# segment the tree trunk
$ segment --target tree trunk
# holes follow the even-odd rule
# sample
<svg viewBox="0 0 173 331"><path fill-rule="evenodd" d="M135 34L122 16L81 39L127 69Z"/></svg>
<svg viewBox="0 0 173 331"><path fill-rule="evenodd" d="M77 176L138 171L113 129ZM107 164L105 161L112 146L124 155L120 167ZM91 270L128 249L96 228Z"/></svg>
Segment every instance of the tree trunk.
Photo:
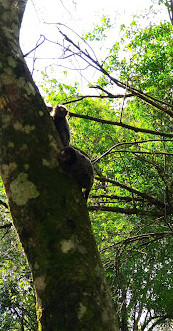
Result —
<svg viewBox="0 0 173 331"><path fill-rule="evenodd" d="M61 147L61 142L44 103L37 89L27 68L20 49L18 40L21 21L27 0L0 0L0 112L0 165L2 177L8 198L13 221L28 260L31 270L35 287L37 300L37 313L39 324L39 330L45 331L68 330L119 330L115 318L112 304L92 232L86 204L80 189L71 177L63 172L58 161L58 157Z"/></svg>

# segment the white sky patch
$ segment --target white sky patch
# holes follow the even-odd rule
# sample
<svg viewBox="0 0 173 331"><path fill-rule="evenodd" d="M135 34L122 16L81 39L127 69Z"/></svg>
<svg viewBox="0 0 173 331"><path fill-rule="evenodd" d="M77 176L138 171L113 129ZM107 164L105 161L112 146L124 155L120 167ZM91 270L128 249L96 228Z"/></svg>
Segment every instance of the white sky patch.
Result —
<svg viewBox="0 0 173 331"><path fill-rule="evenodd" d="M62 23L68 26L80 35L87 32L91 31L96 24L100 24L100 20L103 15L110 17L114 27L110 32L108 38L105 43L104 53L99 48L100 45L96 42L92 43L92 46L98 56L99 60L104 58L112 44L119 38L119 28L121 24L129 25L134 14L144 14L146 17L145 21L147 22L147 15L150 11L150 7L152 4L151 0L123 0L119 1L107 0L89 0L85 1L81 0L28 0L22 26L20 38L22 50L24 54L34 48L39 39L40 35L44 35L48 39L52 40L56 43L60 38L56 26L51 24L49 25L43 23ZM35 54L36 60L34 64L34 78L37 82L42 79L40 73L37 71L44 71L46 67L49 77L57 78L58 82L63 76L63 82L67 84L71 84L73 85L76 80L85 87L87 83L80 74L73 70L70 73L65 80L64 73L70 65L63 60L56 61L61 55L61 48L45 41L37 50ZM92 80L96 81L98 78L98 73L90 69L87 73L88 80ZM33 57L34 53L32 53L25 59L32 73L33 67ZM166 8L160 14L157 6L157 17L159 21L161 17L168 19Z"/></svg>

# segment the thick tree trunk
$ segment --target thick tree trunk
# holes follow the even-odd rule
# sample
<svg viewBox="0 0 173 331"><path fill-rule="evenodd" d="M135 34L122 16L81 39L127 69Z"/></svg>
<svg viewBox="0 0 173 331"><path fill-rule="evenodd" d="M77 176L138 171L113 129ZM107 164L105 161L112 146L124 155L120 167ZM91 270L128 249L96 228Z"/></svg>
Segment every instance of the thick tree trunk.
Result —
<svg viewBox="0 0 173 331"><path fill-rule="evenodd" d="M20 1L0 0L0 128L0 164L2 177L8 198L14 224L26 254L31 269L37 297L37 312L39 323L39 330L45 331L68 330L119 330L115 321L112 305L101 264L92 232L86 204L79 188L68 174L63 173L58 161L58 153L62 146L45 105L39 93L25 64L18 42L19 30L25 6L27 1Z"/></svg>

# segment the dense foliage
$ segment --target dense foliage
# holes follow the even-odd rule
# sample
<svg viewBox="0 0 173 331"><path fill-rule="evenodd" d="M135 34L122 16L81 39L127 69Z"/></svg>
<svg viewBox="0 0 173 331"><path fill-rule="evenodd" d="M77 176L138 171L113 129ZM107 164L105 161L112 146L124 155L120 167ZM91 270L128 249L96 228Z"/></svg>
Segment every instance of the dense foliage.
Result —
<svg viewBox="0 0 173 331"><path fill-rule="evenodd" d="M33 330L31 331L37 330L36 314L35 309L35 298L33 290L32 281L28 265L27 265L25 257L24 257L22 248L21 248L16 234L10 221L9 213L4 210L4 207L1 211L1 238L0 249L1 253L0 260L0 324L0 330Z"/></svg>

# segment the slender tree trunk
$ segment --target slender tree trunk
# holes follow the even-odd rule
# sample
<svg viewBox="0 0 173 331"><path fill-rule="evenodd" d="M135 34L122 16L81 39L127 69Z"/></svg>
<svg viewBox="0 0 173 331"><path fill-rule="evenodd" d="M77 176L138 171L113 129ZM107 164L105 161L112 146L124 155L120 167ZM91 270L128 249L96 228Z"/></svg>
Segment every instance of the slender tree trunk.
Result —
<svg viewBox="0 0 173 331"><path fill-rule="evenodd" d="M112 304L93 235L85 201L81 192L73 179L63 172L58 161L59 152L62 146L45 105L37 89L27 68L19 46L19 31L23 14L27 0L0 0L0 135L0 165L2 178L4 183L14 224L28 260L31 269L37 297L37 313L39 324L39 330L45 331L80 330L119 330L114 315Z"/></svg>

